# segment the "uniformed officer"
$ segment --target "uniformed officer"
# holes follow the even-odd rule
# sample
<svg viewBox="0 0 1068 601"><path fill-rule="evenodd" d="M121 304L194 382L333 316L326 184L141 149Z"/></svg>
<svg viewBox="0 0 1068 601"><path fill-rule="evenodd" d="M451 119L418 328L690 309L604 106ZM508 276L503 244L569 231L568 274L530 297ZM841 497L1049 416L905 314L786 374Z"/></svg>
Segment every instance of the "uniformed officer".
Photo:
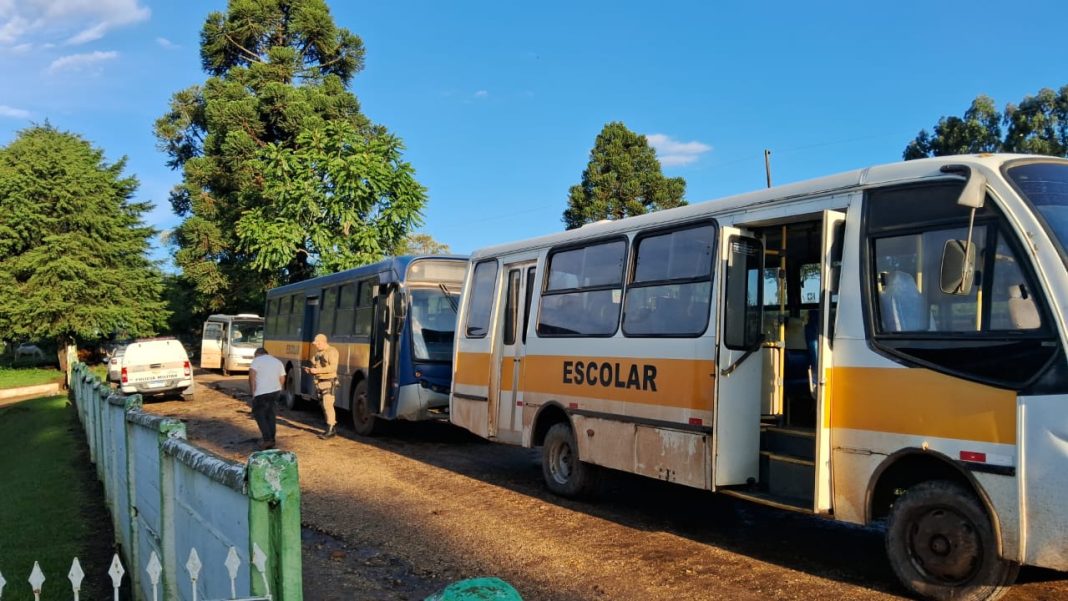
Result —
<svg viewBox="0 0 1068 601"><path fill-rule="evenodd" d="M326 430L318 436L322 439L328 439L336 436L335 394L339 356L338 350L329 345L326 334L321 333L315 336L313 342L316 352L312 358L312 366L303 368L305 372L314 376L317 395L323 408L326 422Z"/></svg>

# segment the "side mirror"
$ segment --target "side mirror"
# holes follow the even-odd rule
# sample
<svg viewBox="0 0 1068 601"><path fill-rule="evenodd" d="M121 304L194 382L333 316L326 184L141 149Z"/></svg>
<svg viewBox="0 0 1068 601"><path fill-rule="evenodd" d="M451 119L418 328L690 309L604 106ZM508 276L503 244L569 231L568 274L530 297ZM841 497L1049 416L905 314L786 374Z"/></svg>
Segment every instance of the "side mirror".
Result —
<svg viewBox="0 0 1068 601"><path fill-rule="evenodd" d="M955 295L970 295L973 286L975 271L974 245L969 242L951 239L946 241L941 261L940 276L940 288L943 293Z"/></svg>

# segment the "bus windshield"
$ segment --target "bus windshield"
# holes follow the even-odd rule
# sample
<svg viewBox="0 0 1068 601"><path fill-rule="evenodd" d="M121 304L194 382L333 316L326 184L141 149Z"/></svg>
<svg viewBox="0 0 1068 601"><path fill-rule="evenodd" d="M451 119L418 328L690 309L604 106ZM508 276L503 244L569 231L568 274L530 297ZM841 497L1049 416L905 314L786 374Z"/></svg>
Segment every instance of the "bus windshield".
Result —
<svg viewBox="0 0 1068 601"><path fill-rule="evenodd" d="M264 326L262 322L245 322L233 321L231 328L231 343L235 346L240 346L259 347L263 345L264 330Z"/></svg>
<svg viewBox="0 0 1068 601"><path fill-rule="evenodd" d="M1028 163L1009 168L1006 173L1012 182L1042 218L1050 235L1058 244L1061 255L1068 263L1068 163Z"/></svg>
<svg viewBox="0 0 1068 601"><path fill-rule="evenodd" d="M454 335L457 319L456 308L459 303L459 294L447 287L421 288L411 288L409 318L411 323L413 356L416 361L449 362L452 358Z"/></svg>

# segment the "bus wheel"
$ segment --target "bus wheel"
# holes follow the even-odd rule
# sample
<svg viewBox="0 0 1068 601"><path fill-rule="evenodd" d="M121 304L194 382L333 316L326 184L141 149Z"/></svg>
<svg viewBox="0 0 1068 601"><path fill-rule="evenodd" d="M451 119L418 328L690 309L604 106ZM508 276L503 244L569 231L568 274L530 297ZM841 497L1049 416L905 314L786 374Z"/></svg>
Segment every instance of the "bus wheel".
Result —
<svg viewBox="0 0 1068 601"><path fill-rule="evenodd" d="M372 412L369 405L366 380L361 380L357 384L353 393L353 398L351 414L354 429L357 434L363 436L373 436L376 432L378 423L378 419Z"/></svg>
<svg viewBox="0 0 1068 601"><path fill-rule="evenodd" d="M577 446L572 428L566 423L557 423L550 428L545 435L542 458L542 468L544 480L551 491L561 496L574 498L583 496L591 490L594 477L594 467L579 460Z"/></svg>
<svg viewBox="0 0 1068 601"><path fill-rule="evenodd" d="M965 601L991 600L1002 596L1017 576L1019 565L998 556L994 532L990 519L975 495L958 484L947 481L927 481L910 488L894 502L890 513L886 537L887 554L897 577L910 590L927 599Z"/></svg>
<svg viewBox="0 0 1068 601"><path fill-rule="evenodd" d="M294 380L291 376L288 370L285 379L284 388L281 394L283 404L288 410L292 410L297 407L299 400L299 396L293 389Z"/></svg>

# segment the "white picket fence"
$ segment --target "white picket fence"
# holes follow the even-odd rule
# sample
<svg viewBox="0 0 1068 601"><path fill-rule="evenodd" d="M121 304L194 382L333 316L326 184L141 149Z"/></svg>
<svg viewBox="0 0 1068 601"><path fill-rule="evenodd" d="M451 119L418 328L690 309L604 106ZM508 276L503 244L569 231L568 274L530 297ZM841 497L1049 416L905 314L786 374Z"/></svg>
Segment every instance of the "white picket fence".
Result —
<svg viewBox="0 0 1068 601"><path fill-rule="evenodd" d="M112 566L143 566L127 574L134 600L197 601L201 599L269 599L296 601L302 600L299 488L296 459L292 452L270 451L253 453L246 464L234 463L213 455L186 441L184 423L143 412L139 395L123 396L88 372L83 364L75 365L71 387L80 418L85 429L91 459L103 484L122 558ZM185 558L185 575L179 564Z"/></svg>
<svg viewBox="0 0 1068 601"><path fill-rule="evenodd" d="M237 582L241 561L235 548L231 546L225 564L230 580L230 596L217 598L239 601L272 601L266 567L267 555L254 542L252 561L261 576L267 593L262 596L237 598ZM151 587L153 601L159 601L160 586L163 569L158 556L152 552L145 570ZM203 565L195 548L191 550L185 566L193 593L192 600L198 601L197 585ZM108 573L111 579L114 601L119 601L121 588L126 571L117 553L113 558ZM71 582L73 601L80 601L81 587L85 574L76 556L66 577ZM36 561L28 579L35 601L40 601L44 582L47 578ZM2 601L4 589L7 583L0 572L0 601Z"/></svg>

